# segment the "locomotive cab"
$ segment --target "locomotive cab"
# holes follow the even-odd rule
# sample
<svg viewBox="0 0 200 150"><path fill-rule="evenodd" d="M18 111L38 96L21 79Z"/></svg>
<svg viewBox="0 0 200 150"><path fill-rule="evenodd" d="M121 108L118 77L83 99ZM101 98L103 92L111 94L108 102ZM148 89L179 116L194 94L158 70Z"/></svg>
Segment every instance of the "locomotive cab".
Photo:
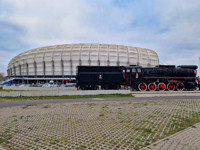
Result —
<svg viewBox="0 0 200 150"><path fill-rule="evenodd" d="M125 81L126 86L129 86L133 89L135 89L137 85L136 85L140 80L141 79L143 78L143 73L144 75L143 68L140 66L126 66L125 68L124 66L123 74Z"/></svg>

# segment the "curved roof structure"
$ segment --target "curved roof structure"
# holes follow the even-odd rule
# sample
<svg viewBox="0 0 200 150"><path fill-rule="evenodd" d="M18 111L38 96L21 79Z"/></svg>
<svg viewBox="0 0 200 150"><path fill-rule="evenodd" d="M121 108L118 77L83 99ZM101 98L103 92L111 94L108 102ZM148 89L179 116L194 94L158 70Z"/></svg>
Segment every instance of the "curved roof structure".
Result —
<svg viewBox="0 0 200 150"><path fill-rule="evenodd" d="M103 44L66 44L62 45L59 45L43 47L30 50L24 52L18 55L11 60L8 66L8 76L33 75L76 75L76 67L79 65L104 66L139 65L146 67L152 67L158 65L159 63L158 55L153 50L140 48L136 47L117 45Z"/></svg>

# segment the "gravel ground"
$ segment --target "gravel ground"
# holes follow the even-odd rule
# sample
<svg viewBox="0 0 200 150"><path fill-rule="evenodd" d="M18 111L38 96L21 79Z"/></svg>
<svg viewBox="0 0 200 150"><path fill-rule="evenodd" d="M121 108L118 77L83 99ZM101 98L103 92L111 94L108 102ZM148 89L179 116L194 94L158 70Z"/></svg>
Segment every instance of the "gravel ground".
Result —
<svg viewBox="0 0 200 150"><path fill-rule="evenodd" d="M149 146L153 143L188 127L194 127L195 123L200 122L200 100L163 100L161 101L158 100L154 101L134 101L112 102L102 102L78 103L46 104L36 105L31 105L1 108L0 111L0 144L6 149L68 149L125 149L138 149ZM177 146L179 143L174 142Z"/></svg>

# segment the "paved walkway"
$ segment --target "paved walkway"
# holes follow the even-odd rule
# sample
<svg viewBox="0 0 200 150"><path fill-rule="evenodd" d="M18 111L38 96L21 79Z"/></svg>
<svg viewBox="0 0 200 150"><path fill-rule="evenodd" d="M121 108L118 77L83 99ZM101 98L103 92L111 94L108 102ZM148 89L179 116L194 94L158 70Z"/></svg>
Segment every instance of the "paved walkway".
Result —
<svg viewBox="0 0 200 150"><path fill-rule="evenodd" d="M177 150L200 150L200 123L198 123L193 126L194 127L190 127L184 130L170 136L166 138L144 148L142 150Z"/></svg>
<svg viewBox="0 0 200 150"><path fill-rule="evenodd" d="M67 148L78 149L117 149L122 150L127 149L131 150L135 148L142 148L144 150L200 150L200 123L197 124L182 131L158 141L144 148L142 147L154 141L162 138L171 133L170 130L176 128L176 126L181 127L181 125L187 119L191 119L196 122L200 122L200 97L192 97L187 100L181 100L187 98L183 96L184 97L175 97L180 100L176 100L172 97L152 97L148 98L136 97L130 99L125 97L123 102L120 98L112 98L108 99L104 98L61 100L62 104L56 104L30 105L10 108L0 108L0 135L9 135L10 139L5 136L6 142L2 143L2 146L8 149L15 147L21 149L56 149L62 147L63 150ZM66 101L85 102L93 102L91 103L78 103L66 103ZM55 100L50 100L49 103L53 103ZM36 103L42 104L43 100ZM18 102L14 101L13 106ZM148 99L152 101L146 101L145 99ZM25 101L29 103L34 101ZM1 146L0 145L0 150L3 150ZM127 101L131 99L135 101ZM10 103L10 101L4 101Z"/></svg>
<svg viewBox="0 0 200 150"><path fill-rule="evenodd" d="M179 96L177 97L182 96L182 97L185 96L200 96L200 91L199 90L195 91L133 91L130 93L136 97L165 97L169 96L170 97L175 96L173 97Z"/></svg>
<svg viewBox="0 0 200 150"><path fill-rule="evenodd" d="M57 103L74 103L85 102L106 101L136 101L157 100L178 100L191 99L195 99L200 100L200 96L163 96L165 95L158 97L148 96L150 97L125 97L107 98L96 98L74 99L63 99L45 100L25 100L7 101L0 101L0 108L9 107L17 106L28 105L44 104Z"/></svg>

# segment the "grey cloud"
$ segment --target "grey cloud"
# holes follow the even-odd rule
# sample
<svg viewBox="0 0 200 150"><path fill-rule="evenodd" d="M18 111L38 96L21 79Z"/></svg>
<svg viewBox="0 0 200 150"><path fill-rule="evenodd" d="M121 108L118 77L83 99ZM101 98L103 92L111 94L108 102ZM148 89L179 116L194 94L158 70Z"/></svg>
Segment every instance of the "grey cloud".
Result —
<svg viewBox="0 0 200 150"><path fill-rule="evenodd" d="M19 37L22 42L27 44L31 47L34 48L42 46L69 43L77 43L84 42L119 44L129 45L154 49L159 54L161 62L163 60L170 64L179 64L183 61L189 64L197 64L198 52L198 48L200 41L200 0L176 0L156 0L149 2L143 0L139 1L132 1L123 5L115 4L116 1L112 0L103 0L99 1L89 0L37 0L4 0L10 9L10 11L0 16L0 22L1 20L24 29L23 36Z"/></svg>

